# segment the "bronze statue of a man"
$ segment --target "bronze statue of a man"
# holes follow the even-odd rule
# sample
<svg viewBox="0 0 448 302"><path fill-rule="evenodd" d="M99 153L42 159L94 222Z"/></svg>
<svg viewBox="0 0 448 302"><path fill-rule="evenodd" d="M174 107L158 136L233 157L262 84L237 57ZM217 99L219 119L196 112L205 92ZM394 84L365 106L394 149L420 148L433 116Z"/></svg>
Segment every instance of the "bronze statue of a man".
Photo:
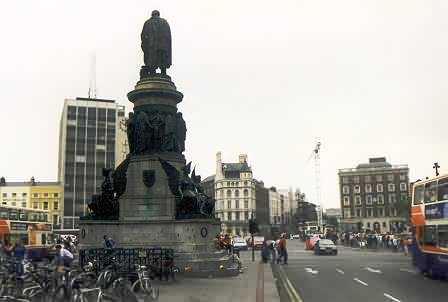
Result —
<svg viewBox="0 0 448 302"><path fill-rule="evenodd" d="M155 74L157 68L160 68L162 74L166 74L166 69L170 67L172 63L171 46L171 34L169 24L165 19L161 18L158 10L154 10L150 19L145 22L141 35L141 47L144 53L144 59L145 65L150 74Z"/></svg>

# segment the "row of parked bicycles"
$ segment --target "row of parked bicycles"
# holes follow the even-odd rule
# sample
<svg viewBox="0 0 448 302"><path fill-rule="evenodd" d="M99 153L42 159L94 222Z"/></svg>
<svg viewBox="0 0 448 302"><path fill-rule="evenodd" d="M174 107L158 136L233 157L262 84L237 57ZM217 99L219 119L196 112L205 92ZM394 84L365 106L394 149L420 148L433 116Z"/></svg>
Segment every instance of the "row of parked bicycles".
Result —
<svg viewBox="0 0 448 302"><path fill-rule="evenodd" d="M118 259L112 256L104 263L89 262L82 267L70 267L56 266L51 263L39 263L25 262L12 259L2 259L0 266L0 301L35 301L50 302L69 301L73 302L106 301L144 301L148 302L157 301L159 294L159 289L153 285L153 280L158 277L158 267L146 266L135 264L134 271L123 274Z"/></svg>

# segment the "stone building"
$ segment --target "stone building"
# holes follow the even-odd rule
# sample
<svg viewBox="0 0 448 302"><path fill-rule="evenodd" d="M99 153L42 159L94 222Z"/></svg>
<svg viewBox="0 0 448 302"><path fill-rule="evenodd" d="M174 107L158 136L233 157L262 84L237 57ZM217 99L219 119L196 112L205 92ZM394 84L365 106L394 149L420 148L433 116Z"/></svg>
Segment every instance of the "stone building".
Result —
<svg viewBox="0 0 448 302"><path fill-rule="evenodd" d="M400 214L399 207L404 203L409 203L408 193L409 181L409 170L407 165L392 165L386 161L385 157L378 158L370 158L369 163L363 164L359 164L356 168L340 169L338 173L339 178L340 202L342 211L341 230L351 230L356 231L369 230L381 233L392 232L397 232L404 228L405 216Z"/></svg>
<svg viewBox="0 0 448 302"><path fill-rule="evenodd" d="M104 178L102 172L102 168L115 168L124 160L128 152L126 132L126 125L125 108L112 100L85 98L65 99L60 123L59 142L58 179L64 186L64 216L62 227L65 232L76 232L78 228L79 216L86 216L87 206L91 200L92 195L99 192L101 184Z"/></svg>

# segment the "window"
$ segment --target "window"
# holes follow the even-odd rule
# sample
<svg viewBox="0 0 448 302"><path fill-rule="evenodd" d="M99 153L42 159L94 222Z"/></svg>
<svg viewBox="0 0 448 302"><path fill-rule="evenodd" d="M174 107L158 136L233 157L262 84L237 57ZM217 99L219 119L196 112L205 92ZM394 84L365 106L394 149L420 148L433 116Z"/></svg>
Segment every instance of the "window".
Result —
<svg viewBox="0 0 448 302"><path fill-rule="evenodd" d="M365 176L364 180L365 178L365 182L371 182L371 177L372 176L368 175L366 176Z"/></svg>
<svg viewBox="0 0 448 302"><path fill-rule="evenodd" d="M383 228L387 227L386 226L386 222L383 222L382 225Z"/></svg>
<svg viewBox="0 0 448 302"><path fill-rule="evenodd" d="M48 197L50 195L47 193L42 194L45 196L43 197Z"/></svg>
<svg viewBox="0 0 448 302"><path fill-rule="evenodd" d="M228 200L227 203L227 208L230 209L231 207L231 200Z"/></svg>
<svg viewBox="0 0 448 302"><path fill-rule="evenodd" d="M14 201L15 202L11 202L11 204L12 206L16 206L16 202Z"/></svg>
<svg viewBox="0 0 448 302"><path fill-rule="evenodd" d="M444 178L446 179L440 179L438 183L438 200L440 201L444 200L448 200L448 178Z"/></svg>
<svg viewBox="0 0 448 302"><path fill-rule="evenodd" d="M239 200L235 200L235 208L238 209L239 209ZM238 218L237 220L239 220Z"/></svg>
<svg viewBox="0 0 448 302"><path fill-rule="evenodd" d="M418 185L420 186L416 186L414 190L414 205L417 205L422 203L424 199L424 186L422 185Z"/></svg>
<svg viewBox="0 0 448 302"><path fill-rule="evenodd" d="M39 194L37 193L33 193L33 198L39 198Z"/></svg>
<svg viewBox="0 0 448 302"><path fill-rule="evenodd" d="M369 230L370 228L370 222L367 222L366 226Z"/></svg>
<svg viewBox="0 0 448 302"><path fill-rule="evenodd" d="M347 177L343 177L342 180L343 183L349 183L349 178Z"/></svg>
<svg viewBox="0 0 448 302"><path fill-rule="evenodd" d="M366 198L366 204L368 205L372 205L372 196L371 195L367 195Z"/></svg>
<svg viewBox="0 0 448 302"><path fill-rule="evenodd" d="M350 193L349 186L345 185L343 187L343 194L349 194Z"/></svg>
<svg viewBox="0 0 448 302"><path fill-rule="evenodd" d="M247 209L248 207L248 200L246 200L248 199L244 200L244 208Z"/></svg>
<svg viewBox="0 0 448 302"><path fill-rule="evenodd" d="M367 184L366 183L365 188L366 193L371 193L372 191L372 185L371 184Z"/></svg>
<svg viewBox="0 0 448 302"><path fill-rule="evenodd" d="M393 181L394 177L394 175L392 174L388 174L387 177L388 182L389 181Z"/></svg>
<svg viewBox="0 0 448 302"><path fill-rule="evenodd" d="M423 239L423 244L432 246L436 246L437 244L437 239L436 226L424 226Z"/></svg>
<svg viewBox="0 0 448 302"><path fill-rule="evenodd" d="M377 182L381 182L382 180L382 175L376 175L376 180Z"/></svg>
<svg viewBox="0 0 448 302"><path fill-rule="evenodd" d="M344 218L350 218L351 217L350 213L350 209L344 209L344 210L343 214Z"/></svg>
<svg viewBox="0 0 448 302"><path fill-rule="evenodd" d="M406 174L400 174L400 180L403 180L401 181L406 180Z"/></svg>
<svg viewBox="0 0 448 302"><path fill-rule="evenodd" d="M250 192L246 189L244 189L243 193L244 197L248 197L249 193Z"/></svg>
<svg viewBox="0 0 448 302"><path fill-rule="evenodd" d="M377 184L377 192L383 192L383 184Z"/></svg>
<svg viewBox="0 0 448 302"><path fill-rule="evenodd" d="M426 203L435 202L437 198L437 182L433 181L425 184L424 197L424 202Z"/></svg>
<svg viewBox="0 0 448 302"><path fill-rule="evenodd" d="M355 205L361 205L361 196L357 195L355 197Z"/></svg>
<svg viewBox="0 0 448 302"><path fill-rule="evenodd" d="M395 190L395 184L391 183L389 183L388 186L388 191L390 192L394 192Z"/></svg>
<svg viewBox="0 0 448 302"><path fill-rule="evenodd" d="M229 212L227 214L227 220L230 221L232 220L232 214L233 213Z"/></svg>
<svg viewBox="0 0 448 302"><path fill-rule="evenodd" d="M402 191L406 191L407 190L407 186L406 183L400 183L400 190Z"/></svg>
<svg viewBox="0 0 448 302"><path fill-rule="evenodd" d="M38 209L38 202L33 202L32 205L33 209Z"/></svg>
<svg viewBox="0 0 448 302"><path fill-rule="evenodd" d="M12 197L15 198L17 195L17 193L12 193Z"/></svg>
<svg viewBox="0 0 448 302"><path fill-rule="evenodd" d="M359 176L355 176L354 179L354 183L359 183L360 181L360 177Z"/></svg>
<svg viewBox="0 0 448 302"><path fill-rule="evenodd" d="M356 208L355 211L355 217L362 217L362 210L360 208Z"/></svg>
<svg viewBox="0 0 448 302"><path fill-rule="evenodd" d="M438 226L438 246L442 248L448 248L448 226L446 225L442 225L444 226Z"/></svg>
<svg viewBox="0 0 448 302"><path fill-rule="evenodd" d="M226 195L227 193L227 197L231 197L231 190L227 190Z"/></svg>
<svg viewBox="0 0 448 302"><path fill-rule="evenodd" d="M240 219L240 214L241 213L237 212L235 214L236 219L234 220L239 221Z"/></svg>
<svg viewBox="0 0 448 302"><path fill-rule="evenodd" d="M235 196L235 197L239 197L239 190L235 190L235 194L234 192Z"/></svg>
<svg viewBox="0 0 448 302"><path fill-rule="evenodd" d="M54 198L58 198L59 196L59 194L57 193L55 193L53 194Z"/></svg>
<svg viewBox="0 0 448 302"><path fill-rule="evenodd" d="M59 208L58 203L57 201L54 201L54 205L53 209L56 210L60 209Z"/></svg>
<svg viewBox="0 0 448 302"><path fill-rule="evenodd" d="M359 194L360 192L360 186L359 185L355 185L354 188L354 193Z"/></svg>
<svg viewBox="0 0 448 302"><path fill-rule="evenodd" d="M21 205L21 207L26 207L26 202L22 202Z"/></svg>
<svg viewBox="0 0 448 302"><path fill-rule="evenodd" d="M22 193L22 197L27 197L27 193Z"/></svg>
<svg viewBox="0 0 448 302"><path fill-rule="evenodd" d="M396 195L394 194L390 194L388 195L389 203L392 204L396 202Z"/></svg>
<svg viewBox="0 0 448 302"><path fill-rule="evenodd" d="M384 208L380 207L379 209L378 207L378 216L380 217L384 217Z"/></svg>
<svg viewBox="0 0 448 302"><path fill-rule="evenodd" d="M350 200L349 196L344 196L343 198L343 202L344 206L350 206Z"/></svg>
<svg viewBox="0 0 448 302"><path fill-rule="evenodd" d="M391 208L389 209L389 213L390 215L388 216L395 217L396 217L398 213L397 214L397 209L395 208Z"/></svg>
<svg viewBox="0 0 448 302"><path fill-rule="evenodd" d="M248 220L249 218L249 213L247 212L244 213L245 217L245 220Z"/></svg>
<svg viewBox="0 0 448 302"><path fill-rule="evenodd" d="M367 208L366 211L366 216L369 217L373 217L373 209L371 208Z"/></svg>
<svg viewBox="0 0 448 302"><path fill-rule="evenodd" d="M4 193L2 194L3 198L7 198L7 193Z"/></svg>
<svg viewBox="0 0 448 302"><path fill-rule="evenodd" d="M382 194L378 194L380 195L377 195L378 200L378 204L384 204L384 196Z"/></svg>
<svg viewBox="0 0 448 302"><path fill-rule="evenodd" d="M48 210L48 205L49 205L48 201L45 201L43 204L43 208L44 210Z"/></svg>

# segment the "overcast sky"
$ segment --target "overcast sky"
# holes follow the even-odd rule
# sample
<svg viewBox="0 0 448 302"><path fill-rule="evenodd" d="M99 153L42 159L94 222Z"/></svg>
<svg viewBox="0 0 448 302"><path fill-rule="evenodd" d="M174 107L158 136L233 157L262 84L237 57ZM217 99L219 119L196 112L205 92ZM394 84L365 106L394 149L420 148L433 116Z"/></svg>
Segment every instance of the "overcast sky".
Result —
<svg viewBox="0 0 448 302"><path fill-rule="evenodd" d="M354 167L372 157L385 156L391 164L409 164L411 180L433 175L432 164L438 160L443 170L448 171L447 105L448 87L448 1L412 0L361 0L199 1L172 0L149 1L84 0L70 1L5 1L0 12L0 86L1 96L0 127L1 131L0 174L10 181L28 180L33 174L37 180L56 180L59 122L64 98L87 97L91 54L97 57L97 97L115 99L131 111L132 105L125 96L136 83L143 60L140 48L140 31L154 8L170 23L173 42L173 66L167 71L185 98L179 107L188 123L186 158L194 163L202 177L215 173L215 153L221 150L224 162L237 162L239 153L246 153L256 178L278 188L299 187L313 200L315 195L314 163L307 161L317 139L321 141L321 176L323 204L325 208L339 206L337 171L341 168Z"/></svg>

